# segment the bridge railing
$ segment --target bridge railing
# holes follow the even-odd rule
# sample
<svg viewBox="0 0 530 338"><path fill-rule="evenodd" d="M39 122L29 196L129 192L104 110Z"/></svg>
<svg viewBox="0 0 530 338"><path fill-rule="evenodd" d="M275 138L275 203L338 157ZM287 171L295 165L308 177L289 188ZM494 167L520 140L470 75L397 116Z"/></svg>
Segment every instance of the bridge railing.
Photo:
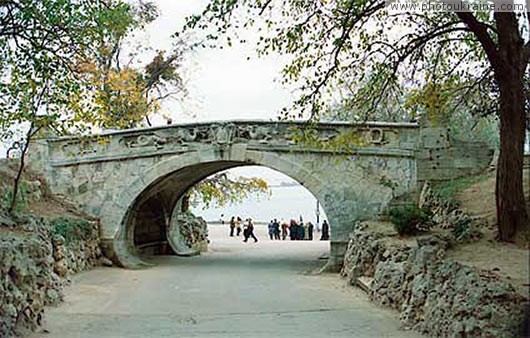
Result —
<svg viewBox="0 0 530 338"><path fill-rule="evenodd" d="M48 148L47 155L52 165L69 165L83 162L104 161L135 157L141 157L168 154L176 154L186 152L206 146L212 146L220 148L226 147L239 143L245 143L249 149L265 149L279 151L297 151L306 150L348 153L381 152L388 155L405 156L413 156L412 152L417 148L419 126L414 123L406 123L370 122L354 124L348 123L325 123L309 124L301 122L241 121L214 122L194 123L106 132L96 135L63 137L47 139ZM351 144L334 142L351 137Z"/></svg>

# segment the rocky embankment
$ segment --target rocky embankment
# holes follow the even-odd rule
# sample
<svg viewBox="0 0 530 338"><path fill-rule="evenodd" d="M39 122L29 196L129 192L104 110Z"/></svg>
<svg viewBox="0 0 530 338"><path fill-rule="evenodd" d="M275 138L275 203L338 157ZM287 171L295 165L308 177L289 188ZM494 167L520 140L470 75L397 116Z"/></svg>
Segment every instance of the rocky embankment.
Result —
<svg viewBox="0 0 530 338"><path fill-rule="evenodd" d="M398 241L390 231L375 231L366 226L360 226L352 234L341 274L352 284L359 284L368 290L372 300L382 305L391 307L399 311L400 319L405 327L436 337L517 337L522 322L524 297L515 291L513 286L492 272L478 269L445 259L445 253L451 246L454 239L446 235L430 235L419 237L414 242Z"/></svg>
<svg viewBox="0 0 530 338"><path fill-rule="evenodd" d="M45 189L39 180L25 180L22 185L19 206L14 216L6 216L6 199L0 201L0 337L11 337L25 335L37 329L42 324L45 306L57 304L63 300L63 288L69 281L69 275L91 268L102 262L111 263L101 257L99 233L99 223L94 220L89 220L74 214L58 202L46 196ZM10 173L4 165L0 167L0 195L9 196L11 186ZM33 206L39 204L40 210L32 210Z"/></svg>
<svg viewBox="0 0 530 338"><path fill-rule="evenodd" d="M99 247L99 228L96 222L87 222L89 231L86 238L75 240L67 240L61 235L56 233L52 223L43 218L32 215L25 215L12 219L2 216L0 230L0 274L2 278L0 282L0 337L9 337L26 334L37 329L41 324L43 318L45 306L57 304L63 300L63 286L69 282L69 275L92 267L98 264L101 254Z"/></svg>

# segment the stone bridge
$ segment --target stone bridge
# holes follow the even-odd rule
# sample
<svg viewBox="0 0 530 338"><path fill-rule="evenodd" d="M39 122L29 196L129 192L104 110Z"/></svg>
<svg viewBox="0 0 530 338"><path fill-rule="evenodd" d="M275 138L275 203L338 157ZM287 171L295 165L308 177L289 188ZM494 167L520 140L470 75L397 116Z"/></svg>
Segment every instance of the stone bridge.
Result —
<svg viewBox="0 0 530 338"><path fill-rule="evenodd" d="M320 202L327 214L331 230L331 251L328 265L333 268L341 265L349 234L356 222L376 216L392 198L407 192L417 185L419 164L431 171L432 151L443 146L445 136L431 132L426 140L422 139L419 125L410 123L369 123L357 124L335 123L319 123L310 128L303 123L290 122L236 121L226 122L198 123L119 131L84 137L50 137L37 140L30 146L29 161L31 168L44 174L52 193L66 196L80 205L85 211L101 220L105 254L122 266L132 268L144 265L138 253L141 248L155 245L162 252L167 244L177 251L173 235L181 197L190 187L214 173L239 166L260 165L276 170L293 178L309 190ZM349 146L325 147L330 141L342 135L356 135L358 142ZM312 142L297 142L302 132L311 135ZM463 165L476 167L476 162Z"/></svg>

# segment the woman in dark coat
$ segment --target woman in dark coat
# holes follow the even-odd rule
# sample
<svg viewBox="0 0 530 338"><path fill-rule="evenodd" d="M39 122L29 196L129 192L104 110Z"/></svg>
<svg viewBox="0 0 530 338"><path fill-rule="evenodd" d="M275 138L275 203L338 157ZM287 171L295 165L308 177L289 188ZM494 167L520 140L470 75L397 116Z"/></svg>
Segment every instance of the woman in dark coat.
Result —
<svg viewBox="0 0 530 338"><path fill-rule="evenodd" d="M304 240L305 236L305 231L304 226L302 222L301 221L298 225L298 232L297 239L300 240Z"/></svg>
<svg viewBox="0 0 530 338"><path fill-rule="evenodd" d="M307 240L313 240L313 233L314 227L312 223L310 221L308 224L307 230L308 228Z"/></svg>
<svg viewBox="0 0 530 338"><path fill-rule="evenodd" d="M325 219L322 225L322 232L320 240L329 240L329 225Z"/></svg>
<svg viewBox="0 0 530 338"><path fill-rule="evenodd" d="M290 240L295 240L296 238L297 230L297 226L296 221L292 220L290 222L289 230L289 234Z"/></svg>

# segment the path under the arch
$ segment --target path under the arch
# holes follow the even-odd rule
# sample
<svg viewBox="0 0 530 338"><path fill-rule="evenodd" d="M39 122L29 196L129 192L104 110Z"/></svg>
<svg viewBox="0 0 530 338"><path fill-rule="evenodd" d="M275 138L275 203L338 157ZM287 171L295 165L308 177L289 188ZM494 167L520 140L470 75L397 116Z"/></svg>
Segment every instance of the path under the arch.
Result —
<svg viewBox="0 0 530 338"><path fill-rule="evenodd" d="M211 252L195 257L155 257L156 267L143 270L130 270L114 268L100 268L74 276L72 285L67 289L65 303L47 311L44 328L50 333L36 333L32 337L274 337L419 337L415 332L401 330L395 313L370 303L366 295L361 291L345 285L337 274L314 274L326 261L318 258L329 253L329 242L313 241L271 241L267 238L264 226L257 226L258 243L242 243L240 238L228 238L226 226L210 226Z"/></svg>

